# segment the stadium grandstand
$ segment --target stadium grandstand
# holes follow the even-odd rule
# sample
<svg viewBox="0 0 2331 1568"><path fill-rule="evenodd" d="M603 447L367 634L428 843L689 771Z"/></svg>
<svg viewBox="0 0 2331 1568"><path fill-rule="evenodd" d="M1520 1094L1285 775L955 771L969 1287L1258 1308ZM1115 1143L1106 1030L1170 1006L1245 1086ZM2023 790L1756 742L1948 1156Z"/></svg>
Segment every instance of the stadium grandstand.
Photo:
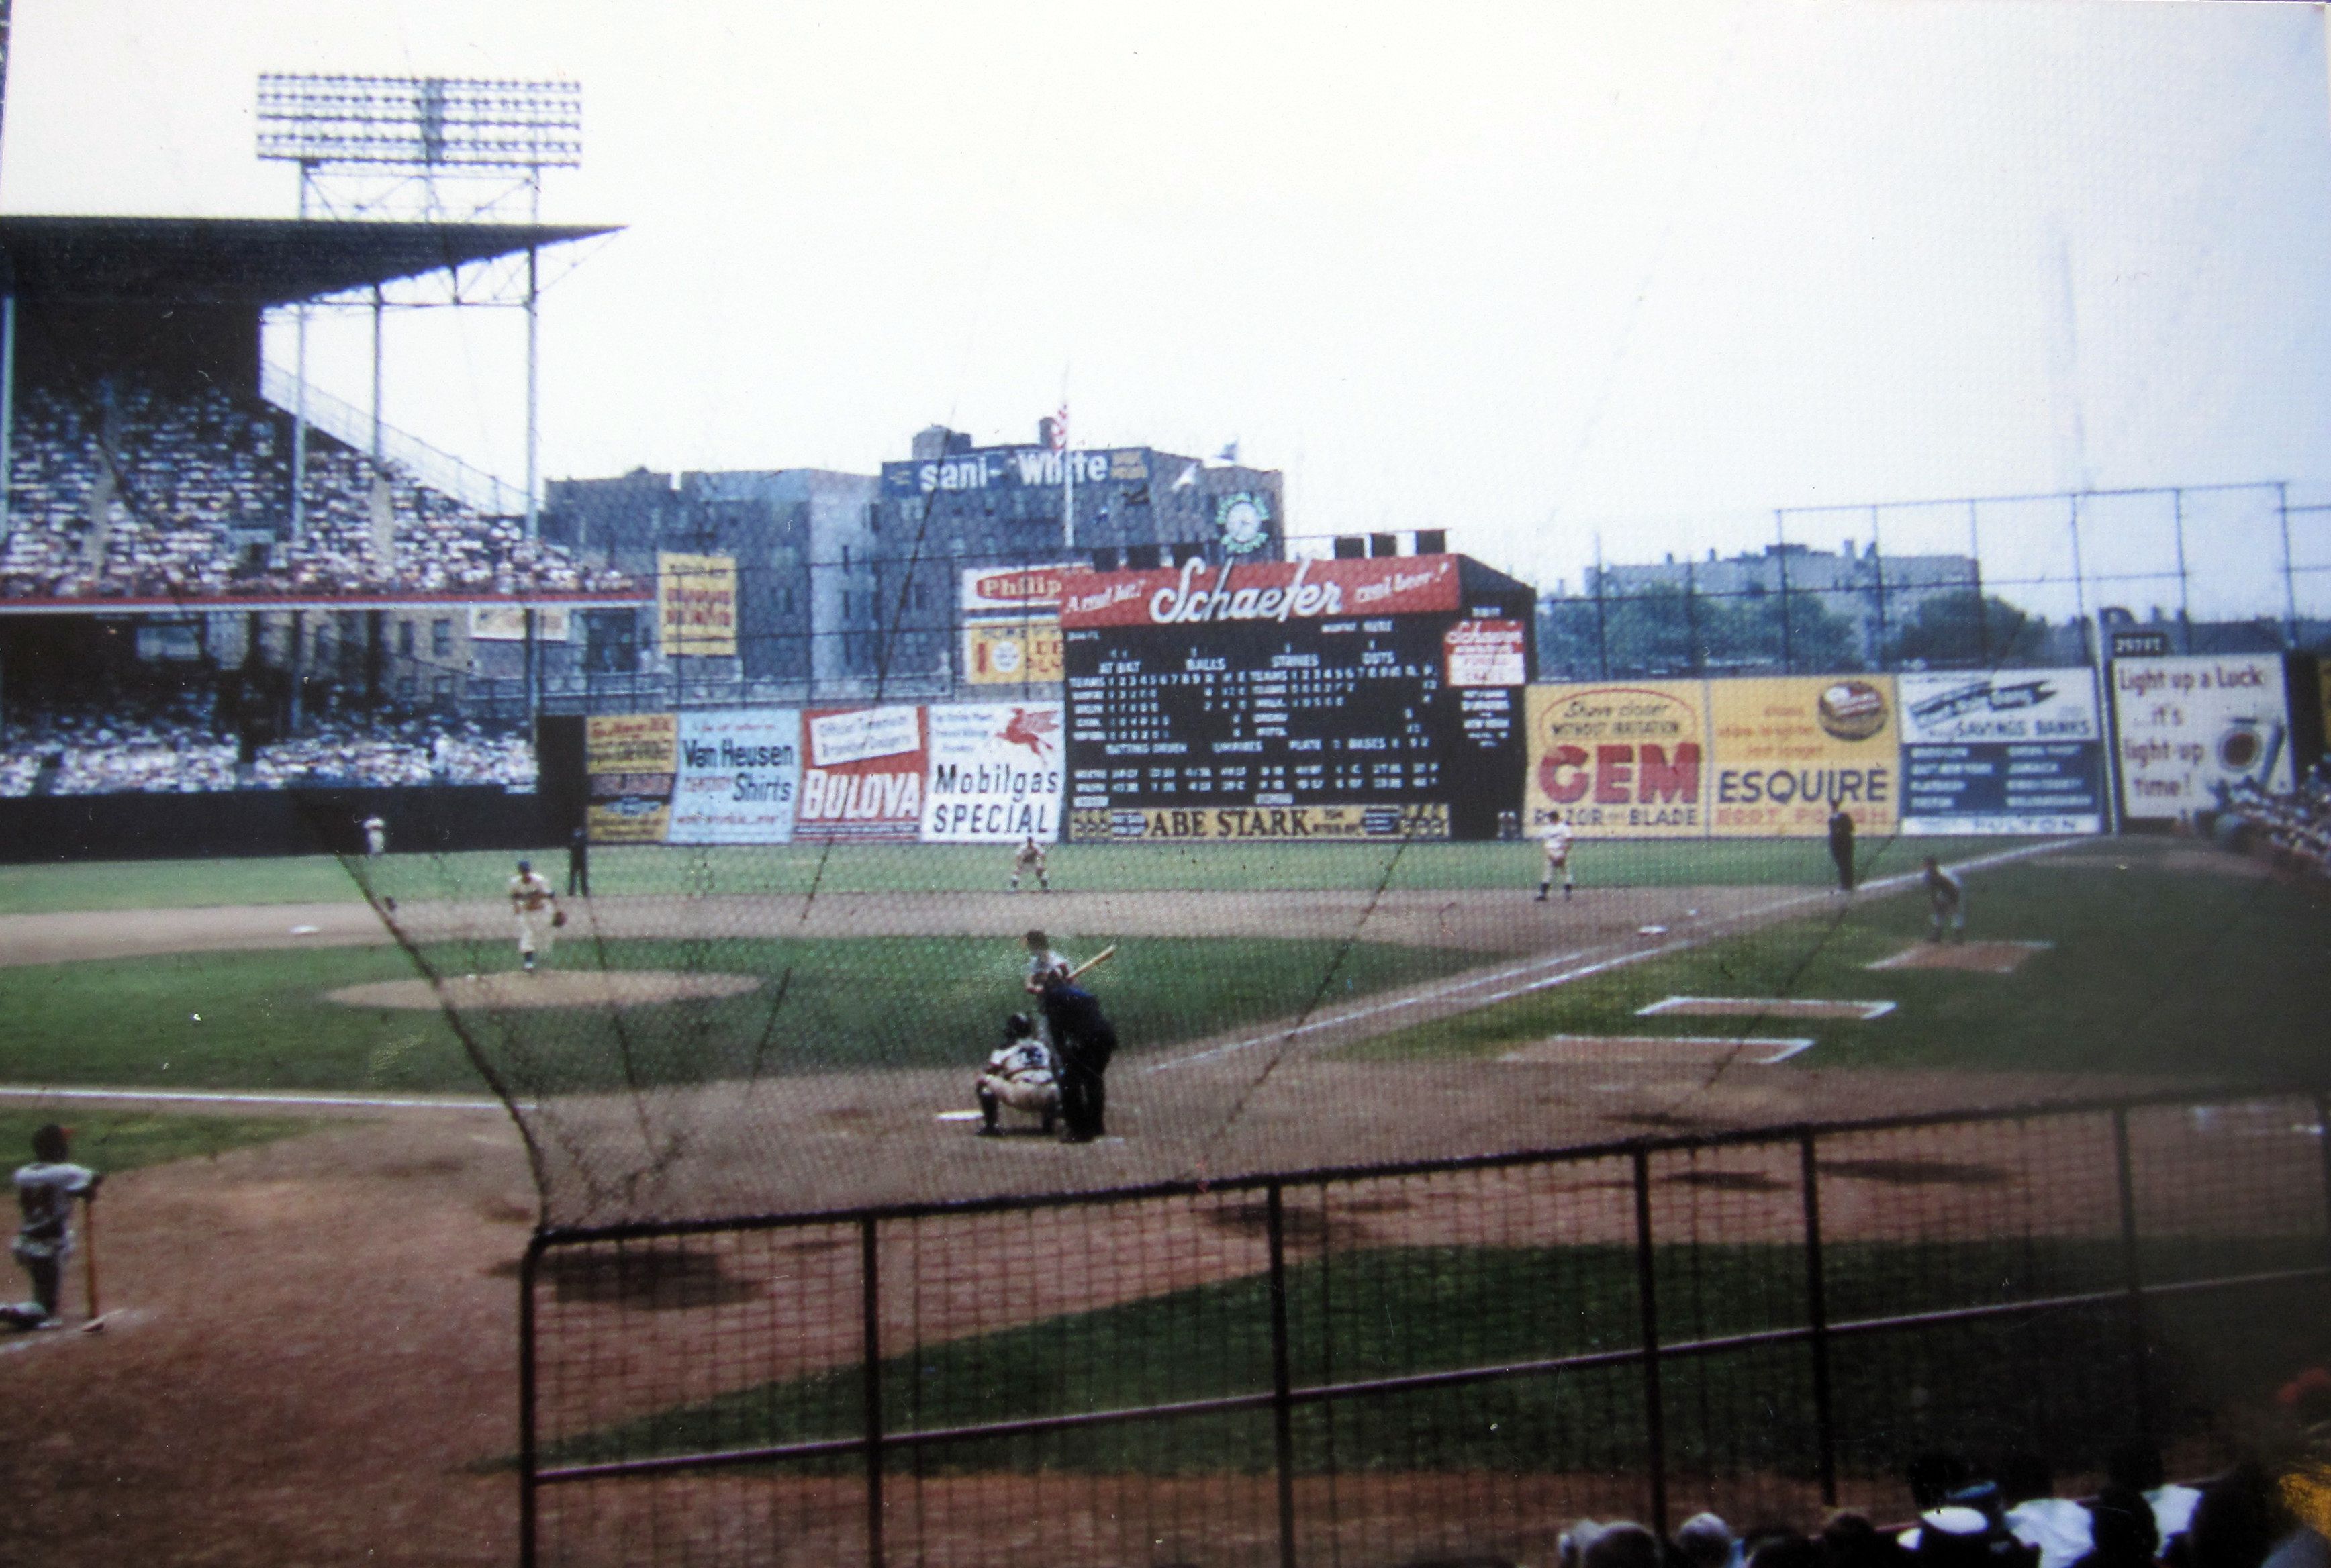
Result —
<svg viewBox="0 0 2331 1568"><path fill-rule="evenodd" d="M268 788L311 780L368 785L453 783L532 787L530 742L468 718L471 681L494 671L526 694L579 656L565 638L581 609L633 610L646 595L633 577L528 536L522 494L497 508L431 483L406 463L366 452L269 397L260 347L267 310L581 240L606 229L539 224L14 217L0 219L0 282L14 300L0 347L0 458L8 478L0 527L0 795ZM529 703L493 709L504 724L523 724Z"/></svg>

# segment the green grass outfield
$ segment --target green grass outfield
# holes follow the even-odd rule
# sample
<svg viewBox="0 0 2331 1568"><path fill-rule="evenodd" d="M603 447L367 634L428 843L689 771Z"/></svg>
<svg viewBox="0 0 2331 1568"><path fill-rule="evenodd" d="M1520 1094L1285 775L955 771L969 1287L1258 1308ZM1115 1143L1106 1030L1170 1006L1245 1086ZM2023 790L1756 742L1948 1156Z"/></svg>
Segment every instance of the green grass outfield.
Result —
<svg viewBox="0 0 2331 1568"><path fill-rule="evenodd" d="M2207 1078L2320 1082L2331 1074L2325 1021L2331 1018L2331 897L2320 887L2164 867L2166 841L2139 841L2051 863L2013 863L1970 879L1970 938L2050 942L2010 976L1944 970L1866 969L1927 936L1927 901L1917 895L1858 902L1356 1045L1348 1053L1359 1060L1492 1055L1556 1034L1748 1035L1816 1039L1816 1048L1789 1060L1787 1066L2185 1074ZM1895 1000L1894 1012L1869 1022L1794 1018L1636 1016L1636 1009L1671 995Z"/></svg>
<svg viewBox="0 0 2331 1568"><path fill-rule="evenodd" d="M1297 1384L1348 1382L1630 1348L1640 1344L1637 1257L1630 1246L1558 1248L1402 1247L1358 1250L1291 1262L1286 1273L1291 1374ZM2096 1310L2000 1319L1834 1342L1834 1393L1849 1469L1884 1474L1922 1450L2036 1448L2071 1470L2094 1463L2126 1432L2130 1406L2117 1304ZM918 1348L883 1362L884 1428L891 1432L1267 1392L1273 1383L1269 1280L1256 1274ZM1642 1372L1627 1364L1298 1407L1295 1453L1298 1469L1622 1472L1644 1467ZM1824 1250L1826 1303L1832 1322L2109 1289L2122 1278L2117 1242L2021 1239L1993 1243L1832 1243ZM1662 1365L1670 1463L1811 1475L1815 1463L1812 1369L1803 1345L1668 1359ZM893 1459L901 1469L1164 1473L1268 1472L1275 1453L1268 1409L925 1448ZM552 1463L610 1461L855 1435L863 1405L861 1365L742 1390L553 1442ZM1663 1344L1803 1325L1803 1252L1793 1245L1706 1244L1654 1250ZM2320 1328L2305 1313L2281 1312L2258 1335L2228 1337L2209 1303L2171 1301L2157 1307L2154 1398L2174 1429L2195 1414L2194 1388L2265 1383L2322 1348ZM663 1255L552 1251L544 1261L548 1288L603 1299L611 1286L653 1303L657 1263L701 1289L704 1264L667 1245ZM2319 1259L2319 1240L2251 1239L2195 1257L2177 1240L2148 1246L2148 1275L2299 1267ZM839 1473L859 1460L847 1456L811 1467Z"/></svg>
<svg viewBox="0 0 2331 1568"><path fill-rule="evenodd" d="M71 1159L107 1174L195 1157L214 1157L234 1148L300 1136L325 1124L291 1117L170 1114L63 1107L33 1109L0 1106L0 1170L30 1159L31 1136L39 1126L56 1121L71 1129Z"/></svg>
<svg viewBox="0 0 2331 1568"><path fill-rule="evenodd" d="M354 900L360 898L354 865L397 898L485 898L500 895L516 856L496 852L447 855L393 854L370 864L324 856L187 860L94 861L0 866L0 914ZM1534 886L1543 861L1536 845L1524 843L1423 843L1394 845L1259 843L1179 845L1059 845L1050 851L1052 884L1061 889L1370 890L1386 879L1394 889L1460 889ZM1009 847L807 845L698 849L660 846L600 846L591 855L595 895L807 892L903 892L1002 890L1011 870ZM1833 877L1823 841L1807 839L1582 842L1573 860L1580 886L1822 885ZM1860 852L1864 878L1914 869L1927 853L1952 860L2014 847L2018 839L1868 839ZM564 889L566 851L543 850L531 858Z"/></svg>
<svg viewBox="0 0 2331 1568"><path fill-rule="evenodd" d="M632 941L604 944L606 967L740 972L766 977L757 993L614 1011L601 1007L465 1012L478 1043L524 1093L585 1092L635 1083L695 1083L768 1072L959 1066L970 1070L995 1041L1005 1014L1021 1007L1023 957L1013 945L985 938L898 936L809 940ZM415 970L401 950L385 946L166 955L5 969L12 1005L0 1012L0 1082L125 1087L480 1092L485 1087L440 1012L343 1005L323 993L357 982L413 979ZM1107 974L1106 1003L1130 1050L1157 1047L1294 1013L1313 999L1344 945L1327 939L1143 938L1128 940ZM1335 968L1337 999L1450 974L1488 960L1471 952L1360 944ZM476 959L469 944L428 949L433 962L457 974ZM586 948L575 943L561 948L562 968L583 968ZM495 965L509 965L508 943L493 943ZM1080 950L1095 950L1112 938L1092 934Z"/></svg>

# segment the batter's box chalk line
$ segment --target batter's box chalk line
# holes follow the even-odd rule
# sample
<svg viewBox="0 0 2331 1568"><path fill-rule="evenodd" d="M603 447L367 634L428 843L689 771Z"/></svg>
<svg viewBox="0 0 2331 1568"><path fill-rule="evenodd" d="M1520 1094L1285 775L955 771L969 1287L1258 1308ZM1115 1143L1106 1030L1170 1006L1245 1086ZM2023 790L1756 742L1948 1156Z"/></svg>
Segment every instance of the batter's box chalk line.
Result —
<svg viewBox="0 0 2331 1568"><path fill-rule="evenodd" d="M1808 998L1740 998L1679 996L1670 996L1638 1009L1635 1016L1754 1016L1872 1021L1892 1012L1898 1004L1893 1001L1812 999Z"/></svg>
<svg viewBox="0 0 2331 1568"><path fill-rule="evenodd" d="M1868 970L1917 969L1939 969L1974 973L2003 974L2014 973L2028 957L2052 949L2052 942L1989 940L1945 944L1930 941L1917 943L1895 954L1863 965Z"/></svg>
<svg viewBox="0 0 2331 1568"><path fill-rule="evenodd" d="M1754 1065L1777 1065L1815 1046L1812 1038L1558 1035L1498 1057L1500 1062L1521 1065L1609 1064L1621 1061L1708 1062L1739 1051Z"/></svg>

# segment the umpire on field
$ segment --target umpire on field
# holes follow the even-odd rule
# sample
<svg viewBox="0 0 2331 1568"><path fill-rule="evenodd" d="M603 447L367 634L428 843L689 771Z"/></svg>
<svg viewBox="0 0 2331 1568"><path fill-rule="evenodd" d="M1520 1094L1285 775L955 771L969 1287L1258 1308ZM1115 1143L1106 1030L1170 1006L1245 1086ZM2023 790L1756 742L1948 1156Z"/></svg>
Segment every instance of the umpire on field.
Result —
<svg viewBox="0 0 2331 1568"><path fill-rule="evenodd" d="M1104 1074L1118 1045L1117 1031L1102 1012L1097 1000L1055 970L1041 975L1042 1002L1060 1071L1064 1143L1085 1143L1104 1136L1105 1089Z"/></svg>

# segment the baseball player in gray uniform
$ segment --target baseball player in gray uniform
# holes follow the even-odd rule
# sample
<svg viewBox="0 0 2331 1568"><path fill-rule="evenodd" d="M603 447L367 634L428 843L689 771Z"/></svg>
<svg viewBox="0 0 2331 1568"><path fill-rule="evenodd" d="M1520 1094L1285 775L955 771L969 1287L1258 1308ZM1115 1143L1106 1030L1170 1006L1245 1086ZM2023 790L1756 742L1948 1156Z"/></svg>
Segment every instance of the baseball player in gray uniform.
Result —
<svg viewBox="0 0 2331 1568"><path fill-rule="evenodd" d="M0 1322L17 1328L36 1329L62 1327L58 1314L63 1261L71 1250L71 1212L72 1199L93 1200L102 1176L87 1167L68 1162L69 1136L61 1126L50 1123L36 1129L32 1141L33 1161L15 1170L14 1182L23 1220L11 1252L31 1278L33 1299L0 1307Z"/></svg>

